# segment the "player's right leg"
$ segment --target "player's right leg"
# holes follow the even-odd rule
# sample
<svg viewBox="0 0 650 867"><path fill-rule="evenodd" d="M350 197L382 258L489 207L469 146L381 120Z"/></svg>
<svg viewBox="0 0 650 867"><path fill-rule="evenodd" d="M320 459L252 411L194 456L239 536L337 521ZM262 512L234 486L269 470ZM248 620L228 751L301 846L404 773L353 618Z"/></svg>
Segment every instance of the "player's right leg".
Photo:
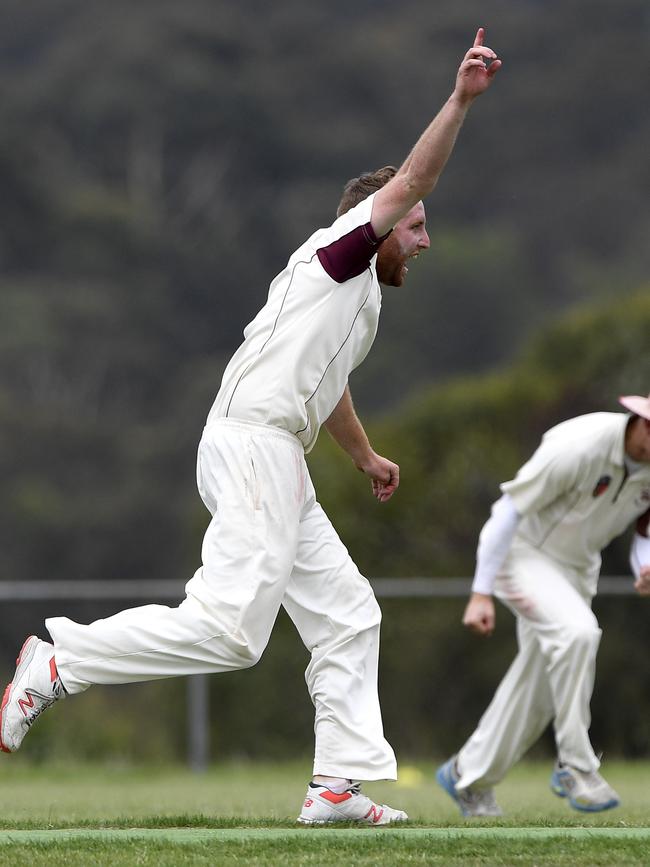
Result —
<svg viewBox="0 0 650 867"><path fill-rule="evenodd" d="M501 811L496 801L493 788L542 733L550 721L553 713L552 700L546 677L545 665L533 633L522 620L518 618L517 627L519 651L498 687L492 700L482 716L476 729L457 754L437 769L436 780L456 802L464 816L498 816Z"/></svg>
<svg viewBox="0 0 650 867"><path fill-rule="evenodd" d="M494 786L501 781L510 769L543 732L553 716L552 698L547 680L545 660L540 653L534 634L524 621L517 619L518 653L500 683L488 707L483 714L475 731L459 751L456 764L459 772L459 789L478 784L482 788Z"/></svg>
<svg viewBox="0 0 650 867"><path fill-rule="evenodd" d="M502 815L502 811L496 800L493 787L483 787L471 785L461 789L458 785L460 774L458 766L458 756L453 756L436 770L436 779L439 784L452 798L457 804L463 816L468 817L496 817Z"/></svg>
<svg viewBox="0 0 650 867"><path fill-rule="evenodd" d="M94 684L113 684L240 669L255 664L266 645L293 568L304 485L300 467L304 465L302 445L295 437L260 425L220 424L205 432L200 449L200 492L214 514L203 543L203 565L186 587L188 596L176 609L161 605L140 606L84 626L62 616L45 621L54 642L54 665L63 688L70 694L81 692ZM23 693L26 688L41 711L51 704L40 676L42 649L32 655L22 652L15 679L5 693L2 710L4 724L3 739L8 749L16 749L27 729L20 717L26 705ZM20 733L11 733L8 728L16 725L20 722ZM51 660L51 646L42 641L37 648L48 647ZM46 697L37 700L36 692Z"/></svg>

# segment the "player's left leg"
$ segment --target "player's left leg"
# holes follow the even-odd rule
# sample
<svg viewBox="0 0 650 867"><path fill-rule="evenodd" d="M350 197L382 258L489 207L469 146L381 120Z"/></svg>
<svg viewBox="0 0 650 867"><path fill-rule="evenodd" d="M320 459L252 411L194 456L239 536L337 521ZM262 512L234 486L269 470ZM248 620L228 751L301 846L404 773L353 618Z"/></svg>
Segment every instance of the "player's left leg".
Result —
<svg viewBox="0 0 650 867"><path fill-rule="evenodd" d="M619 804L618 795L598 772L600 762L589 739L590 703L594 683L596 659L601 632L590 606L592 582L589 577L553 560L540 550L519 542L514 544L510 552L511 576L501 587L503 599L534 634L544 661L548 688L552 697L555 735L558 761L552 777L551 788L557 794L566 798L575 809L593 812L609 809Z"/></svg>
<svg viewBox="0 0 650 867"><path fill-rule="evenodd" d="M360 792L357 780L396 779L396 764L394 752L384 737L377 687L379 636L381 613L369 583L359 572L310 489L301 522L297 558L283 603L311 655L306 680L316 712L314 774L316 778L338 778L341 784L333 790L324 785L310 785L300 819L304 822L356 821L378 824L407 819L405 813L372 802Z"/></svg>

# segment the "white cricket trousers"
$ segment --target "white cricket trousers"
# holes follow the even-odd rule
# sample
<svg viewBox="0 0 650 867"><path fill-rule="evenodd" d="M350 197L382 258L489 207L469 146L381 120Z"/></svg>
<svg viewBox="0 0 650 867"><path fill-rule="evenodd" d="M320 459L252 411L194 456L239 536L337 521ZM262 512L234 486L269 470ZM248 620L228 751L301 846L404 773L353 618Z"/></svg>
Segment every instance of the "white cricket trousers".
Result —
<svg viewBox="0 0 650 867"><path fill-rule="evenodd" d="M474 732L458 753L459 789L477 783L480 787L497 784L553 721L558 760L584 771L597 770L600 764L589 741L590 705L594 682L596 657L601 633L591 607L593 579L567 567L516 539L506 562L504 574L497 579L495 593L515 614L517 622L518 653Z"/></svg>
<svg viewBox="0 0 650 867"><path fill-rule="evenodd" d="M197 476L199 491L212 516L202 546L202 566L186 586L186 598L176 609L161 605L141 606L83 626L61 616L45 621L54 642L57 667L66 691L78 694L93 684L113 684L246 668L256 664L266 647L281 604L287 610L311 656L305 678L315 709L315 774L365 780L396 779L396 757L384 737L377 688L380 610L368 581L362 577L316 499L300 441L290 433L263 425L220 418L205 428L198 452Z"/></svg>

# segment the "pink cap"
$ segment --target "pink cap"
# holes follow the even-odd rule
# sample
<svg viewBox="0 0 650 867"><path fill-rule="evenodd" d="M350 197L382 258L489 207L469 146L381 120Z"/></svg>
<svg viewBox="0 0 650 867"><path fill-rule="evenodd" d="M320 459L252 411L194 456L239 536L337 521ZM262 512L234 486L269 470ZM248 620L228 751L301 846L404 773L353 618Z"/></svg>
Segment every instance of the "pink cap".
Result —
<svg viewBox="0 0 650 867"><path fill-rule="evenodd" d="M632 395L630 396L623 396L619 397L619 403L631 412L648 420L650 420L650 395L646 397Z"/></svg>

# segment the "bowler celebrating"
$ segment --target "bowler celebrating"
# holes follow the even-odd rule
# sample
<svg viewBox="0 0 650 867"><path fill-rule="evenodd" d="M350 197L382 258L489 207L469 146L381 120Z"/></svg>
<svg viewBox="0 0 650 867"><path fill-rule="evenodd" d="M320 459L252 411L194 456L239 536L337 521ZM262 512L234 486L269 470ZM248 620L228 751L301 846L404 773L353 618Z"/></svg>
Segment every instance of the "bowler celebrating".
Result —
<svg viewBox="0 0 650 867"><path fill-rule="evenodd" d="M362 577L317 501L304 459L323 425L370 480L375 498L385 503L399 485L399 466L374 451L353 408L347 378L368 354L377 330L381 296L380 284L401 287L407 272L407 262L429 248L422 199L435 188L472 101L489 87L502 62L485 44L481 28L458 70L454 90L398 171L388 167L348 182L334 223L309 237L270 285L267 302L244 332L244 340L227 367L199 445L197 476L200 494L212 517L202 545L202 565L186 585L186 598L177 608L147 604L83 626L62 616L46 620L52 644L30 636L20 652L14 677L5 692L0 713L0 747L15 752L37 716L59 698L81 692L94 684L112 684L246 668L255 664L265 649L280 606L284 606L311 655L305 678L315 709L315 755L313 773L299 819L303 823L355 822L381 825L408 818L404 812L374 803L361 792L359 780L396 779L395 755L384 737L377 690L380 611L368 581Z"/></svg>

